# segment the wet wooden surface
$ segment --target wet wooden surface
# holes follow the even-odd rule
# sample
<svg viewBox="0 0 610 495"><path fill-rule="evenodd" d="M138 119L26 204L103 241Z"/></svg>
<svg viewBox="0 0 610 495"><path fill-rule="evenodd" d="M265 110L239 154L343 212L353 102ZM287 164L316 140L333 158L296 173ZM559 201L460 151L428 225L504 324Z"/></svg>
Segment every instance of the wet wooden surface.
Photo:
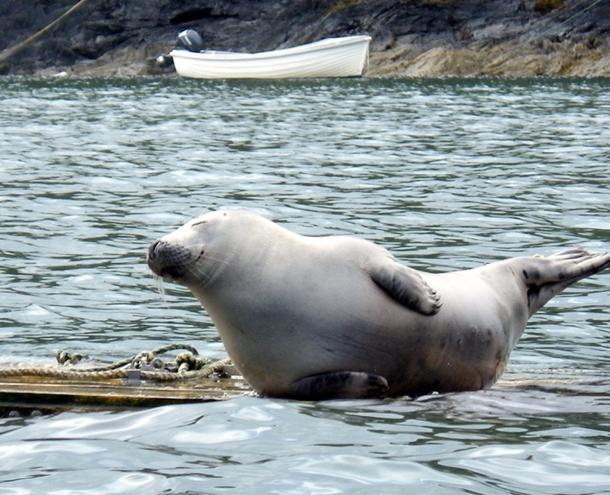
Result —
<svg viewBox="0 0 610 495"><path fill-rule="evenodd" d="M4 416L12 411L23 412L37 410L43 412L80 409L93 410L155 407L160 405L224 400L250 393L251 389L241 377L210 379L193 379L167 383L157 383L152 381L119 379L88 381L65 378L50 378L26 376L0 378L0 415Z"/></svg>

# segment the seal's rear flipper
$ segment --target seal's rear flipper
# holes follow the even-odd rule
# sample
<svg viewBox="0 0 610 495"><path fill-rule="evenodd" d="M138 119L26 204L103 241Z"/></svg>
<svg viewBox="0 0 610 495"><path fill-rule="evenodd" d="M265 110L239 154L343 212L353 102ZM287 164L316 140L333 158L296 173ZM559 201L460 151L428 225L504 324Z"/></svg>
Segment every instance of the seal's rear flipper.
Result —
<svg viewBox="0 0 610 495"><path fill-rule="evenodd" d="M380 259L376 259L369 263L366 270L372 280L392 298L407 308L428 316L436 314L440 309L442 303L437 293L426 283L418 272L399 263L390 257L385 257Z"/></svg>
<svg viewBox="0 0 610 495"><path fill-rule="evenodd" d="M575 282L599 272L610 266L610 253L597 254L589 252L582 248L574 248L546 257L531 257L523 258L522 275L527 288L528 302L531 316L553 297Z"/></svg>
<svg viewBox="0 0 610 495"><path fill-rule="evenodd" d="M292 385L289 397L302 400L316 400L358 398L381 398L385 397L389 387L387 380L382 376L366 372L338 371L307 376L296 381Z"/></svg>

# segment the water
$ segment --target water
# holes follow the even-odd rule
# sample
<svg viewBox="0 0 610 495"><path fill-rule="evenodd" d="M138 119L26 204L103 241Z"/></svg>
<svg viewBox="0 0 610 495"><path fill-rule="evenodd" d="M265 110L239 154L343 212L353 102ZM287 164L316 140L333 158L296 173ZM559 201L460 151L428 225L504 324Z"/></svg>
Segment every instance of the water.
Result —
<svg viewBox="0 0 610 495"><path fill-rule="evenodd" d="M165 283L163 298L144 263L147 243L201 212L229 205L251 207L304 234L355 234L381 243L413 267L438 271L464 268L518 254L547 254L578 244L597 251L610 249L610 80L527 81L471 80L419 81L208 82L180 80L0 80L0 361L48 363L59 347L111 359L170 342L190 342L212 358L226 355L210 320L187 291ZM490 391L385 401L341 401L306 403L246 396L223 402L118 412L68 412L52 415L0 419L0 494L163 494L270 493L293 494L610 494L610 276L607 272L571 287L534 317L512 356L505 378Z"/></svg>

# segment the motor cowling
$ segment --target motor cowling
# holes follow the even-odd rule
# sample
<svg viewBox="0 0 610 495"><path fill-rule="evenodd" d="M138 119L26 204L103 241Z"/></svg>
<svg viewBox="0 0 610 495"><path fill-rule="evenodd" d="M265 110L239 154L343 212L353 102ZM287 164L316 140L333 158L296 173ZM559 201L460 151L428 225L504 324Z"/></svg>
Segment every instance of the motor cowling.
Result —
<svg viewBox="0 0 610 495"><path fill-rule="evenodd" d="M176 48L183 49L193 52L201 52L204 48L203 40L198 32L192 29L186 29L178 34L176 45Z"/></svg>

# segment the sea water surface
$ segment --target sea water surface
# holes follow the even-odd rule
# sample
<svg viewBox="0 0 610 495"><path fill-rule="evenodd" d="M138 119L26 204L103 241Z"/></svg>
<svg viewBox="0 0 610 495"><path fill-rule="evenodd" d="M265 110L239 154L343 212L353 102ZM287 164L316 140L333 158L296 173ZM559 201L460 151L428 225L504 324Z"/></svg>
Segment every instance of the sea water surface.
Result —
<svg viewBox="0 0 610 495"><path fill-rule="evenodd" d="M1 79L0 87L0 362L50 363L59 347L110 360L172 342L189 343L211 358L226 355L211 321L187 290L165 283L162 296L144 261L148 243L200 213L229 205L255 209L293 230L308 235L349 234L377 241L414 268L436 271L462 269L520 254L549 254L577 244L596 251L610 249L610 82L606 80L329 80L274 82L213 82L170 79L117 80ZM315 403L245 396L221 402L175 405L142 410L77 412L0 418L0 494L405 494L610 494L610 271L570 287L534 316L515 350L504 378L489 391L376 401L331 401Z"/></svg>

